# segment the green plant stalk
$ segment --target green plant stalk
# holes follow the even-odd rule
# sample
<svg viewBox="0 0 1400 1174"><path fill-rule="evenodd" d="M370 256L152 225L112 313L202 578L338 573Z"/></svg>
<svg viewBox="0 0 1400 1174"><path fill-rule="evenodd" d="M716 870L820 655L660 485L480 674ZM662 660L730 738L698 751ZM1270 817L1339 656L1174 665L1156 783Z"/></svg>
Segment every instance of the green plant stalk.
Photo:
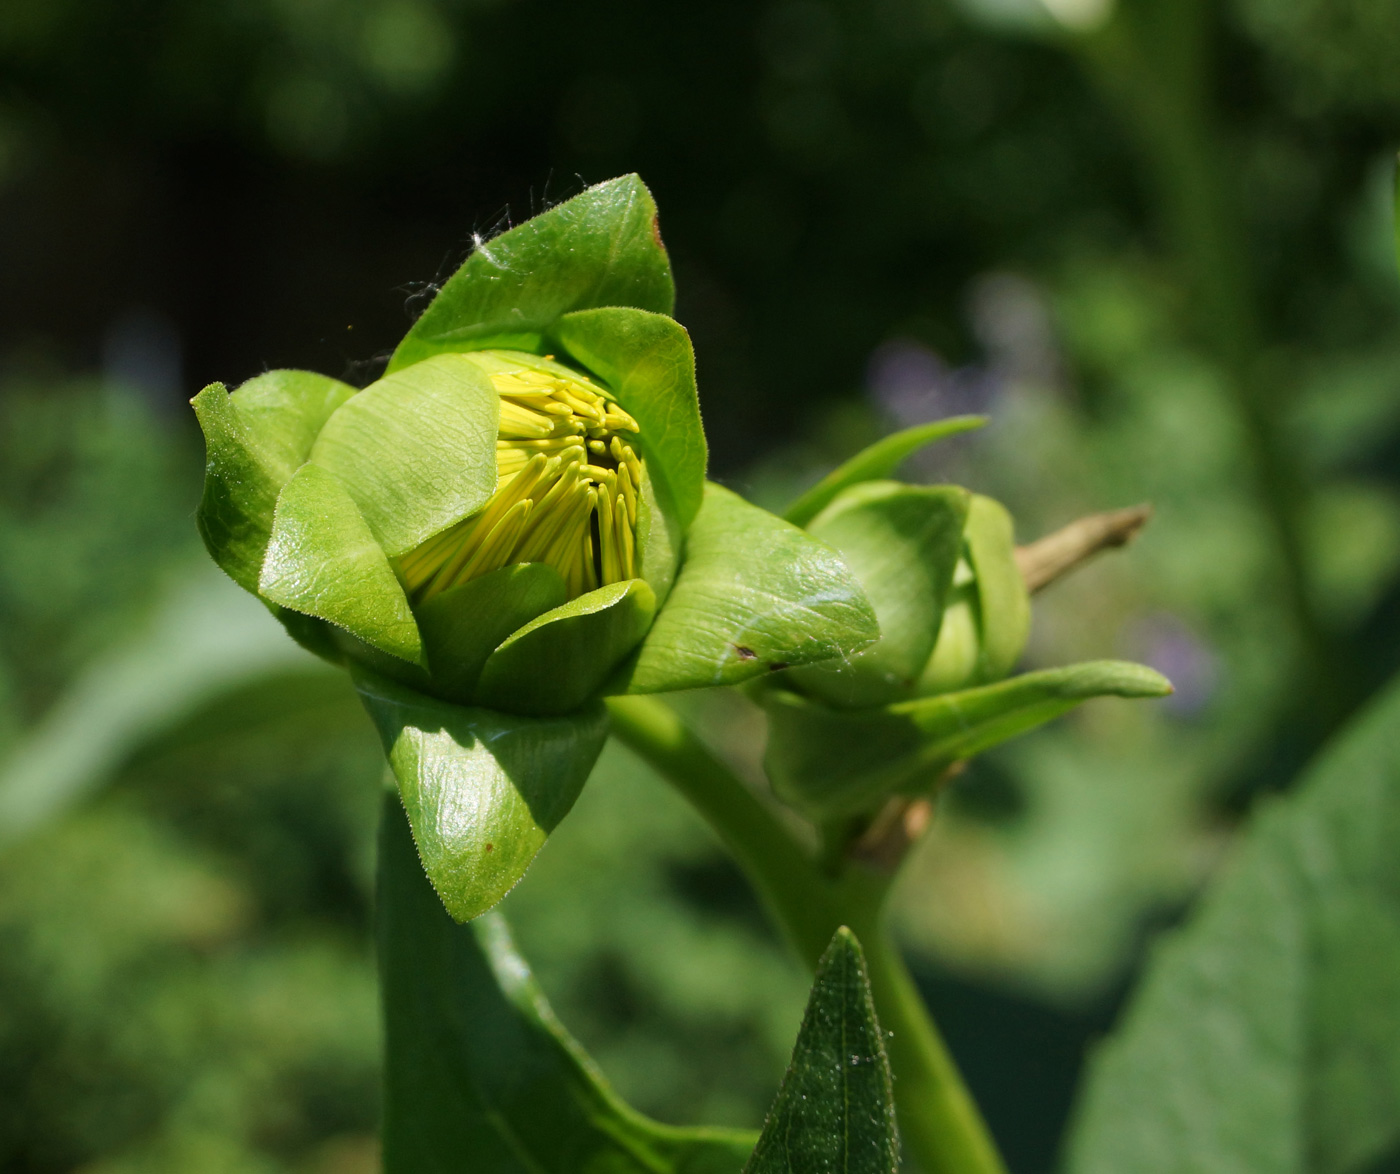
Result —
<svg viewBox="0 0 1400 1174"><path fill-rule="evenodd" d="M752 791L706 748L670 707L650 697L610 697L613 734L657 771L699 811L737 861L789 943L809 967L814 967L838 926L851 927L864 947L878 1018L889 1035L887 1045L894 1076L897 1112L905 1151L925 1174L1005 1174L1005 1165L884 923L884 901L893 878L851 864L835 878L822 871L809 853Z"/></svg>

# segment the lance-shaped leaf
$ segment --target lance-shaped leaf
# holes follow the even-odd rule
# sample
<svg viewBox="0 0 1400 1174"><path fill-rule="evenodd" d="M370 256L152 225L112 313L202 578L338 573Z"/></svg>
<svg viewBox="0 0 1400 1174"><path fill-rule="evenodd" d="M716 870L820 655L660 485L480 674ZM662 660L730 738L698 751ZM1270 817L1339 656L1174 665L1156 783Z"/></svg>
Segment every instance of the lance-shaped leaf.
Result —
<svg viewBox="0 0 1400 1174"><path fill-rule="evenodd" d="M572 712L597 692L612 671L645 635L655 614L655 594L642 580L626 580L589 592L538 617L507 639L486 661L477 688L477 702L513 712L546 715Z"/></svg>
<svg viewBox="0 0 1400 1174"><path fill-rule="evenodd" d="M876 643L844 659L792 670L788 678L803 692L843 708L868 707L911 697L937 638L951 581L961 552L970 494L961 488L912 486L886 481L871 481L844 492L808 526L809 533L835 547L852 571L873 608L882 635Z"/></svg>
<svg viewBox="0 0 1400 1174"><path fill-rule="evenodd" d="M1068 1152L1071 1174L1194 1174L1198 1171L1337 1174L1394 1169L1400 1150L1400 684L1400 679L1314 763L1291 796L1265 804L1191 921L1158 949L1120 1027L1097 1054L1089 1072Z"/></svg>
<svg viewBox="0 0 1400 1174"><path fill-rule="evenodd" d="M388 795L381 827L377 918L386 1044L382 1149L385 1174L454 1174L469 1170L509 1174L738 1174L753 1146L755 1135L726 1130L673 1128L648 1120L623 1103L555 1016L499 914L489 914L466 926L453 923L422 873L402 808Z"/></svg>
<svg viewBox="0 0 1400 1174"><path fill-rule="evenodd" d="M775 789L785 800L820 819L870 808L896 790L915 790L932 784L944 768L1047 722L1091 698L1109 695L1131 698L1164 696L1172 691L1169 682L1154 670L1127 662L1100 661L1026 674L992 685L860 711L836 711L783 689L765 689L757 696L769 714L769 740L764 765Z"/></svg>
<svg viewBox="0 0 1400 1174"><path fill-rule="evenodd" d="M966 415L950 418L909 428L877 441L836 468L790 506L783 516L793 524L804 527L845 490L861 482L889 478L904 460L920 449L945 438L981 427L986 423L986 417Z"/></svg>
<svg viewBox="0 0 1400 1174"><path fill-rule="evenodd" d="M637 175L627 175L598 185L488 241L479 241L469 258L446 283L397 348L388 368L391 373L436 353L502 347L542 353L548 328L565 313L600 306L628 306L669 314L675 302L669 262L659 233L655 203Z"/></svg>
<svg viewBox="0 0 1400 1174"><path fill-rule="evenodd" d="M606 712L600 704L561 718L518 717L488 709L460 706L430 698L354 664L351 671L362 700L380 735L427 874L452 917L464 922L490 909L519 881L550 832L570 810L601 751L607 732Z"/></svg>
<svg viewBox="0 0 1400 1174"><path fill-rule="evenodd" d="M571 313L558 322L553 332L570 355L601 378L640 425L640 441L652 472L665 481L683 527L689 527L700 507L704 493L707 452L698 403L693 350L686 330L668 316L625 307L609 307Z"/></svg>
<svg viewBox="0 0 1400 1174"><path fill-rule="evenodd" d="M419 631L407 599L384 554L357 507L337 478L314 464L306 464L291 478L280 495L258 590L269 601L343 627L372 647L412 663L422 663L423 655Z"/></svg>
<svg viewBox="0 0 1400 1174"><path fill-rule="evenodd" d="M717 485L707 483L704 503L686 539L686 558L664 607L637 655L608 686L615 692L643 693L732 684L769 672L850 654L874 642L880 633L874 614L851 573L834 549Z"/></svg>
<svg viewBox="0 0 1400 1174"><path fill-rule="evenodd" d="M248 591L256 592L279 492L306 459L319 432L331 414L355 394L355 389L325 376L303 371L271 371L245 383L230 395L220 383L205 387L192 401L206 440L207 462L203 494L197 515L198 529L212 557L225 572Z"/></svg>
<svg viewBox="0 0 1400 1174"><path fill-rule="evenodd" d="M895 1174L898 1156L892 1080L860 946L849 928L841 927L822 956L790 1065L744 1174Z"/></svg>
<svg viewBox="0 0 1400 1174"><path fill-rule="evenodd" d="M329 420L312 448L311 461L339 477L388 556L395 557L472 513L496 491L496 444L499 422L499 398L483 370L459 355L442 355L380 380L356 396Z"/></svg>

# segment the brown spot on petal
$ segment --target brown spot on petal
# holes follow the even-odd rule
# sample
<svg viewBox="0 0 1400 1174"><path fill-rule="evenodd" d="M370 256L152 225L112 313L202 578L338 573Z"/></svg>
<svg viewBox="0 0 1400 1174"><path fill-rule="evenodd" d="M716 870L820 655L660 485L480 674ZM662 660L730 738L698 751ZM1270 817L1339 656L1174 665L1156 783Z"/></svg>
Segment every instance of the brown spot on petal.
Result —
<svg viewBox="0 0 1400 1174"><path fill-rule="evenodd" d="M757 653L752 649L746 646L740 645L735 645L735 650L740 659L745 660L757 659Z"/></svg>
<svg viewBox="0 0 1400 1174"><path fill-rule="evenodd" d="M485 846L485 850L488 854L493 851L494 845L488 841Z"/></svg>

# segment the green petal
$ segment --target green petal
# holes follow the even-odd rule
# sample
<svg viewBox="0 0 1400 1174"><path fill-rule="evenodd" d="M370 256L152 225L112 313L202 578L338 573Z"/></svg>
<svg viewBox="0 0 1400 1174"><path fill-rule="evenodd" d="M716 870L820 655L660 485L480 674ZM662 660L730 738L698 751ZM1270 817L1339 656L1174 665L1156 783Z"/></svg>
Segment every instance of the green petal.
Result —
<svg viewBox="0 0 1400 1174"><path fill-rule="evenodd" d="M864 481L889 478L902 462L921 448L950 436L982 427L987 418L979 416L958 416L906 429L884 438L863 450L834 470L792 504L784 515L789 522L804 527L845 489Z"/></svg>
<svg viewBox="0 0 1400 1174"><path fill-rule="evenodd" d="M363 702L379 732L408 817L423 866L449 913L461 923L493 907L520 879L549 834L572 807L602 748L607 732L606 712L600 704L564 718L529 718L442 702L395 684L356 664L351 671Z"/></svg>
<svg viewBox="0 0 1400 1174"><path fill-rule="evenodd" d="M672 591L634 661L610 687L619 692L645 693L737 683L758 675L850 654L876 641L880 633L873 611L841 557L825 544L719 486L707 484L704 504L687 537L686 556Z"/></svg>
<svg viewBox="0 0 1400 1174"><path fill-rule="evenodd" d="M278 493L307 457L316 437L330 415L356 393L354 388L324 376L304 371L272 371L247 382L229 396L222 384L210 384L191 401L206 439L207 463L203 495L197 514L198 527L211 556L226 573L247 590L255 592L271 529Z"/></svg>
<svg viewBox="0 0 1400 1174"><path fill-rule="evenodd" d="M553 330L556 338L574 359L601 378L640 425L640 440L644 455L670 491L683 528L689 527L700 507L704 492L707 451L698 405L693 348L686 330L668 316L625 307L610 307L576 312L563 317Z"/></svg>
<svg viewBox="0 0 1400 1174"><path fill-rule="evenodd" d="M286 484L279 498L271 537L257 590L267 600L343 627L373 647L412 663L422 663L421 637L406 597L385 556L346 490L331 473L308 463Z"/></svg>
<svg viewBox="0 0 1400 1174"><path fill-rule="evenodd" d="M894 791L916 791L934 784L947 765L972 756L1057 717L1090 698L1109 695L1131 698L1158 697L1171 693L1170 683L1152 669L1122 661L1098 661L1022 675L993 685L862 711L836 711L780 689L763 690L758 698L769 713L769 741L764 765L776 791L788 802L818 819L829 818L873 807Z"/></svg>
<svg viewBox="0 0 1400 1174"><path fill-rule="evenodd" d="M909 486L887 481L871 481L845 491L808 526L809 532L837 549L854 575L874 610L881 634L879 641L848 658L794 670L788 675L795 687L830 704L850 708L885 704L912 696L937 638L950 585L961 550L970 494L961 488Z"/></svg>
<svg viewBox="0 0 1400 1174"><path fill-rule="evenodd" d="M642 580L628 580L594 590L538 617L504 642L486 661L476 690L478 702L513 713L560 714L573 711L595 694L620 661L630 653L648 630L655 614L655 593Z"/></svg>
<svg viewBox="0 0 1400 1174"><path fill-rule="evenodd" d="M442 355L380 380L356 396L328 421L311 451L311 461L339 477L388 556L402 554L478 509L496 490L496 440L499 424L499 398L486 375L474 364L458 355Z"/></svg>
<svg viewBox="0 0 1400 1174"><path fill-rule="evenodd" d="M599 306L628 306L670 314L675 300L669 262L658 231L656 208L649 191L636 175L628 175L594 186L560 205L489 241L480 242L403 339L388 366L391 373L436 353L501 347L543 353L547 330L562 314Z"/></svg>
<svg viewBox="0 0 1400 1174"><path fill-rule="evenodd" d="M1007 510L991 498L974 494L969 511L966 532L970 562L975 573L979 606L981 646L978 680L998 681L1012 670L1024 649L1029 633L1031 617L1029 595L1014 556L1013 522Z"/></svg>

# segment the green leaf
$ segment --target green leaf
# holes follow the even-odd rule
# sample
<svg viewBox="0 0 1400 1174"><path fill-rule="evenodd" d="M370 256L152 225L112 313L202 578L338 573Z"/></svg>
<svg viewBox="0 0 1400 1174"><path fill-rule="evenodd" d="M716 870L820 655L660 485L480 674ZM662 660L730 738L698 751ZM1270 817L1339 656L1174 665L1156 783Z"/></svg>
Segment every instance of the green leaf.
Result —
<svg viewBox="0 0 1400 1174"><path fill-rule="evenodd" d="M575 312L561 318L553 332L571 356L602 379L640 426L640 444L653 472L660 474L676 507L683 528L689 528L703 501L707 452L698 403L693 349L686 330L667 316L626 307L609 307Z"/></svg>
<svg viewBox="0 0 1400 1174"><path fill-rule="evenodd" d="M1377 1162L1400 1151L1400 685L1399 680L1313 764L1290 797L1266 804L1187 925L1158 948L1119 1029L1094 1057L1071 1137L1069 1169L1074 1173L1248 1171L1253 1174L1337 1173L1383 1168Z"/></svg>
<svg viewBox="0 0 1400 1174"><path fill-rule="evenodd" d="M561 714L575 710L596 693L619 662L631 652L646 633L655 615L655 594L641 579L615 583L585 594L538 617L510 637L490 655L483 668L477 690L477 702L514 713Z"/></svg>
<svg viewBox="0 0 1400 1174"><path fill-rule="evenodd" d="M969 557L975 574L981 647L977 676L982 681L998 681L1013 669L1023 650L1029 633L1031 617L1028 591L1014 555L1013 521L1007 510L991 498L973 494L968 514L966 535Z"/></svg>
<svg viewBox="0 0 1400 1174"><path fill-rule="evenodd" d="M423 657L419 631L407 599L384 554L346 490L332 474L314 464L306 464L287 483L280 496L258 590L266 600L343 627L373 647L409 662L421 664Z"/></svg>
<svg viewBox="0 0 1400 1174"><path fill-rule="evenodd" d="M789 507L783 517L794 524L804 527L834 500L844 490L861 482L889 478L904 460L923 447L954 435L982 427L987 422L985 417L968 415L955 417L909 428L883 438L840 465Z"/></svg>
<svg viewBox="0 0 1400 1174"><path fill-rule="evenodd" d="M780 797L817 818L829 818L875 806L892 792L928 787L950 763L969 757L1047 722L1091 698L1109 695L1131 698L1158 697L1172 692L1168 681L1150 668L1125 662L1100 661L1022 675L997 684L860 711L836 711L779 688L763 690L757 697L769 714L769 738L764 767Z"/></svg>
<svg viewBox="0 0 1400 1174"><path fill-rule="evenodd" d="M352 387L309 371L272 371L247 382L230 395L218 382L205 388L191 401L205 436L207 456L205 485L197 516L198 529L211 556L228 575L247 590L255 593L280 491L308 455L316 437L328 417L356 393Z"/></svg>
<svg viewBox="0 0 1400 1174"><path fill-rule="evenodd" d="M795 527L715 484L707 484L704 504L687 536L685 560L673 588L635 660L609 686L617 692L642 693L731 684L781 669L850 654L874 642L880 634L874 614L851 573L834 550Z"/></svg>
<svg viewBox="0 0 1400 1174"><path fill-rule="evenodd" d="M499 426L499 398L483 370L459 355L441 355L379 380L350 401L327 422L311 452L311 461L339 477L387 555L395 558L477 510L495 492L497 481L496 442Z"/></svg>
<svg viewBox="0 0 1400 1174"><path fill-rule="evenodd" d="M620 1100L594 1064L556 1018L499 914L489 914L468 925L457 925L449 918L422 873L401 807L387 795L381 827L377 917L386 1044L383 1122L384 1174L661 1174L739 1174L756 1135L720 1129L667 1127L643 1117Z"/></svg>
<svg viewBox="0 0 1400 1174"><path fill-rule="evenodd" d="M379 732L410 821L423 866L446 907L455 919L465 922L491 908L518 882L549 834L572 807L602 748L607 732L606 712L600 704L565 718L522 717L440 701L390 681L354 663L351 676Z"/></svg>
<svg viewBox="0 0 1400 1174"><path fill-rule="evenodd" d="M841 927L822 956L789 1067L744 1174L895 1174L898 1156L892 1080L860 946L851 930Z"/></svg>
<svg viewBox="0 0 1400 1174"><path fill-rule="evenodd" d="M594 186L556 207L491 240L481 241L401 342L389 364L390 373L437 353L501 347L543 353L548 329L562 314L600 306L631 306L669 315L675 302L669 262L659 234L655 203L637 175L628 175Z"/></svg>
<svg viewBox="0 0 1400 1174"><path fill-rule="evenodd" d="M848 658L790 671L788 678L803 692L839 707L854 708L884 704L912 696L935 644L954 571L963 547L963 532L970 494L961 488L909 486L887 481L870 481L844 492L808 526L809 533L835 547L854 574L875 612L881 635L879 641Z"/></svg>
<svg viewBox="0 0 1400 1174"><path fill-rule="evenodd" d="M416 612L432 677L431 687L450 700L468 702L489 656L513 633L531 621L564 603L567 595L563 579L553 567L542 563L509 565L441 592L419 607Z"/></svg>

